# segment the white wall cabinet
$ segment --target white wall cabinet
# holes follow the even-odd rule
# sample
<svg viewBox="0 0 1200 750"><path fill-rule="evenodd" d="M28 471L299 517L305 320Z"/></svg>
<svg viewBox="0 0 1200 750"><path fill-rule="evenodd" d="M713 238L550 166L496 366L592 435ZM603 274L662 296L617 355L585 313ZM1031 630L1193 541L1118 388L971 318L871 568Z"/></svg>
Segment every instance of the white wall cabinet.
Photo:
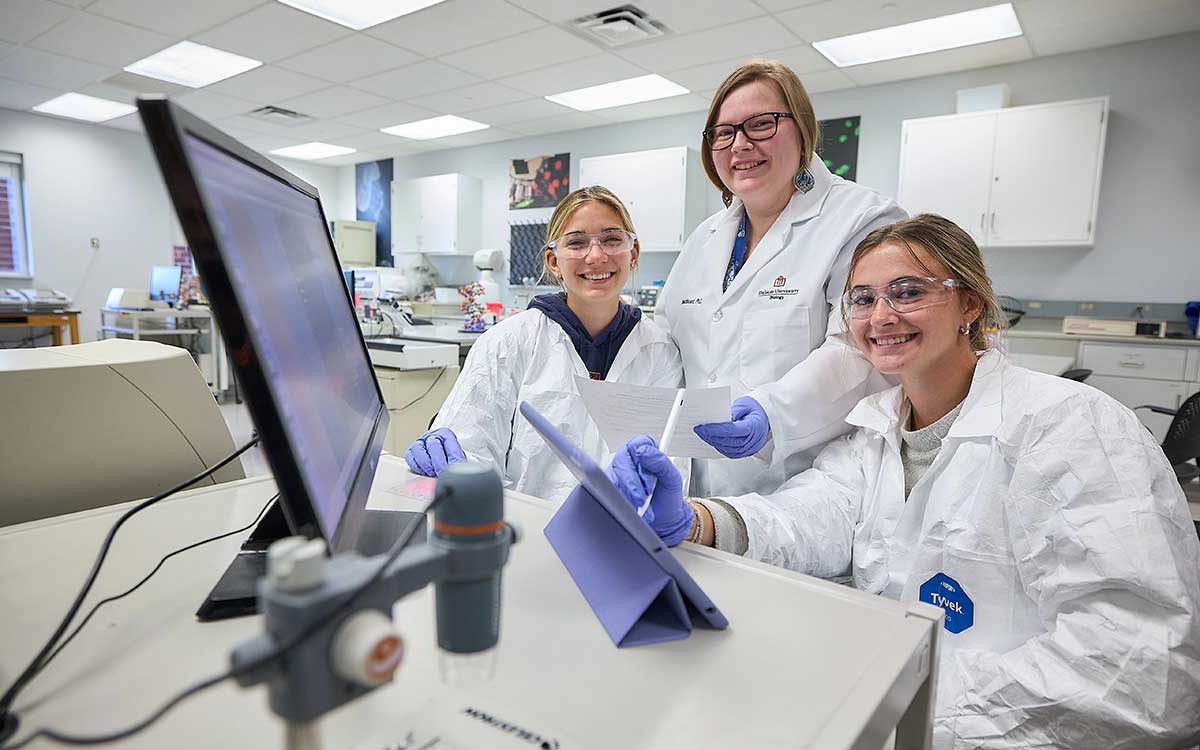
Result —
<svg viewBox="0 0 1200 750"><path fill-rule="evenodd" d="M598 185L606 187L619 197L630 212L642 251L679 251L691 232L706 216L706 194L709 184L704 174L698 153L684 146L585 158L579 161L578 187Z"/></svg>
<svg viewBox="0 0 1200 750"><path fill-rule="evenodd" d="M479 179L461 174L445 174L393 182L391 200L392 234L392 253L418 252L433 255L469 254L481 249L482 229L482 184Z"/></svg>
<svg viewBox="0 0 1200 750"><path fill-rule="evenodd" d="M994 111L909 120L903 122L898 201L909 213L932 212L943 214L970 232L980 245L1002 247L1041 246L1084 246L1093 244L1107 122L1108 97L1011 108Z"/></svg>

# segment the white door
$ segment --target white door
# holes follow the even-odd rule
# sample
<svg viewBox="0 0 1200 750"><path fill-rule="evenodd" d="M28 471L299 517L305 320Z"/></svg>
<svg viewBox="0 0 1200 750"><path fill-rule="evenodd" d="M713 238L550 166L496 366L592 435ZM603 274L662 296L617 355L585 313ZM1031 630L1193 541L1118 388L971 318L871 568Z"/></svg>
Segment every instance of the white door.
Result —
<svg viewBox="0 0 1200 750"><path fill-rule="evenodd" d="M685 238L686 162L686 148L678 147L580 159L578 187L601 185L612 191L627 207L643 250L681 249Z"/></svg>
<svg viewBox="0 0 1200 750"><path fill-rule="evenodd" d="M983 244L985 237L992 169L992 153L996 120L994 112L979 115L911 120L903 123L898 203L911 215L927 212L939 214L953 221L968 231L978 243Z"/></svg>
<svg viewBox="0 0 1200 750"><path fill-rule="evenodd" d="M995 163L989 218L989 244L1091 244L1103 137L1104 100L1088 100L1035 107L1025 107L997 113Z"/></svg>

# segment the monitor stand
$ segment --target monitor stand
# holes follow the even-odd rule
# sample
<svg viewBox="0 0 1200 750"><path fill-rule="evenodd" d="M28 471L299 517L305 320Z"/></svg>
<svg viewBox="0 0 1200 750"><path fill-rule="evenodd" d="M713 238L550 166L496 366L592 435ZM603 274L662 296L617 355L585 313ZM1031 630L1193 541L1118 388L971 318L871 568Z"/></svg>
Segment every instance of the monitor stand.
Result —
<svg viewBox="0 0 1200 750"><path fill-rule="evenodd" d="M242 545L240 550L195 614L202 622L257 614L257 583L259 578L266 574L266 551L274 541L292 535L278 501L276 500ZM391 549L392 545L414 517L421 517L421 523L408 545L420 544L425 542L424 514L417 512L379 509L367 509L355 551L364 556L383 554Z"/></svg>

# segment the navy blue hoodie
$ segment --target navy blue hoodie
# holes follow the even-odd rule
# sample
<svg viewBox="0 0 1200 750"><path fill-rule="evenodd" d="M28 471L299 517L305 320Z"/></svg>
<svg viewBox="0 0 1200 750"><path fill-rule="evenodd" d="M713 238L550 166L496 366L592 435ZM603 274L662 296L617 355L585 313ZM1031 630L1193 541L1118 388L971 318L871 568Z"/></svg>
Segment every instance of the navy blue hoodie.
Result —
<svg viewBox="0 0 1200 750"><path fill-rule="evenodd" d="M613 319L599 335L593 339L575 313L568 307L565 292L536 295L527 308L539 310L561 327L571 340L592 379L601 380L605 379L624 342L641 318L641 310L621 302Z"/></svg>

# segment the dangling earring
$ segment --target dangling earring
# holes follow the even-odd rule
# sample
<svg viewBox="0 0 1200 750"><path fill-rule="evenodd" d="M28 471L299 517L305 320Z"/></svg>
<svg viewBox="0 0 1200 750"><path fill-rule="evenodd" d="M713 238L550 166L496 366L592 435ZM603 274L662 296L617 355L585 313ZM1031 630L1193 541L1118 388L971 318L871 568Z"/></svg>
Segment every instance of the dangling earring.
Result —
<svg viewBox="0 0 1200 750"><path fill-rule="evenodd" d="M970 335L970 325L965 326L961 325L958 330L960 334L965 335Z"/></svg>
<svg viewBox="0 0 1200 750"><path fill-rule="evenodd" d="M806 193L812 190L815 184L814 178L811 172L805 168L795 175L794 180L795 188L802 193Z"/></svg>

